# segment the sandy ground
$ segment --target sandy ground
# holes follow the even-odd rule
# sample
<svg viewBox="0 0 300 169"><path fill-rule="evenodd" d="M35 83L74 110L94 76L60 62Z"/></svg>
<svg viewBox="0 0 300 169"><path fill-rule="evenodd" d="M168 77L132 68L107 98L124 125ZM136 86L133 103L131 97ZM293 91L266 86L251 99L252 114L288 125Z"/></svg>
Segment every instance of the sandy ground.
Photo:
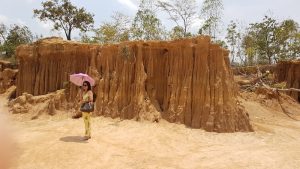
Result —
<svg viewBox="0 0 300 169"><path fill-rule="evenodd" d="M222 134L205 132L203 130L187 128L183 125L173 124L163 121L158 123L138 122L100 117L92 118L92 139L88 141L82 141L82 136L84 128L83 119L78 119L74 120L63 116L59 117L46 117L34 120L27 120L19 115L9 115L10 122L8 124L11 128L11 134L16 144L15 168L24 169L104 169L112 168L115 169L171 169L175 168L184 169L205 169L216 168L220 169L271 168L276 168L280 169L289 168L300 168L300 123L288 117L280 111L275 111L262 106L256 102L246 101L242 100L242 103L246 108L250 115L253 126L256 131L249 133L238 133ZM0 95L0 113L8 115L4 97Z"/></svg>

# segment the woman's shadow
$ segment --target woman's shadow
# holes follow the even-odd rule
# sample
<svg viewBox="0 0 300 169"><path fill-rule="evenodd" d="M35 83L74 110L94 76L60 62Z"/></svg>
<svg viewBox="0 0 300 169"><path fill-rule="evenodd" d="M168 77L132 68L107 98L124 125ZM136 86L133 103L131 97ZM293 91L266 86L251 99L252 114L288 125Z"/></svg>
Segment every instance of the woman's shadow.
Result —
<svg viewBox="0 0 300 169"><path fill-rule="evenodd" d="M60 141L67 142L72 142L83 143L87 143L87 140L83 139L85 138L81 136L65 136L67 137L63 137L59 139Z"/></svg>

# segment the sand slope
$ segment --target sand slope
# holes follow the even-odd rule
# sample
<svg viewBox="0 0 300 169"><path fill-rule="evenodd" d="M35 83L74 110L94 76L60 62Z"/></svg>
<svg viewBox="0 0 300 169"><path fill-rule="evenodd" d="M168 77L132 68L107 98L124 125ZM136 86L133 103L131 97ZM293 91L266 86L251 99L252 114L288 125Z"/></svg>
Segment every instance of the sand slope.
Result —
<svg viewBox="0 0 300 169"><path fill-rule="evenodd" d="M13 139L17 142L17 149L18 155L16 168L25 169L69 169L84 168L88 169L111 168L154 169L159 168L180 168L185 169L218 168L222 169L233 168L300 168L300 123L288 117L279 111L275 111L256 102L242 100L242 103L246 108L250 115L251 121L256 131L251 133L238 133L222 134L206 132L202 130L186 128L184 125L173 124L163 121L155 124L146 122L139 122L98 117L92 119L92 139L88 141L81 141L84 128L82 119L75 120L64 117L46 117L34 120L28 120L20 119L20 115L10 115ZM3 95L0 100L0 105L1 113L7 114L7 110L3 104Z"/></svg>

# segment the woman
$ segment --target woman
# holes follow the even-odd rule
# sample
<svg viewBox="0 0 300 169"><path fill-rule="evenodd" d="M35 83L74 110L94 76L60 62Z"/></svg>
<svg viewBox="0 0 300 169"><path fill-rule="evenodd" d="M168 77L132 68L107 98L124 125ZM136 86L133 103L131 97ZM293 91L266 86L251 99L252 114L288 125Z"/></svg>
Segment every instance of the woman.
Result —
<svg viewBox="0 0 300 169"><path fill-rule="evenodd" d="M81 106L84 102L85 103L93 104L93 93L91 89L91 85L88 81L84 81L81 89L82 89L80 100ZM85 135L84 140L87 140L91 138L91 125L90 116L90 112L82 112L82 116L84 121L85 127Z"/></svg>

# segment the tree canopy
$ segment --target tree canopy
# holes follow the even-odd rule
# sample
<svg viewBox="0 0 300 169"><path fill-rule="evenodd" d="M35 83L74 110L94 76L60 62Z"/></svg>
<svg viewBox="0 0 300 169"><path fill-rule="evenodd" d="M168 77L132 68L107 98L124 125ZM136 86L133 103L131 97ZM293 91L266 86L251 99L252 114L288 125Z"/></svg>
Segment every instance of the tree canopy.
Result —
<svg viewBox="0 0 300 169"><path fill-rule="evenodd" d="M63 29L67 39L71 41L71 34L74 29L78 29L83 32L85 32L91 28L93 27L94 20L93 17L94 15L88 12L83 8L78 8L71 3L70 0L47 0L49 1L42 2L42 9L34 9L34 16L41 20L41 21L45 21L49 20L53 22L54 24L53 28L54 30L58 30Z"/></svg>
<svg viewBox="0 0 300 169"><path fill-rule="evenodd" d="M129 40L130 32L130 26L131 22L129 17L119 12L115 12L111 17L111 21L109 22L103 22L100 26L100 27L93 30L93 31L95 34L92 39L93 39L92 42L103 43L115 43L123 41Z"/></svg>
<svg viewBox="0 0 300 169"><path fill-rule="evenodd" d="M163 34L163 30L161 22L156 16L154 9L153 10L154 5L152 1L150 0L141 0L138 11L137 12L135 16L132 24L131 33L133 39L136 40L158 40L162 38L161 32Z"/></svg>
<svg viewBox="0 0 300 169"><path fill-rule="evenodd" d="M32 33L27 26L13 25L8 29L3 23L0 27L1 27L2 32L7 32L0 35L3 39L2 42L3 40L2 46L0 43L0 50L5 52L6 56L9 56L7 57L14 55L15 49L18 46L22 44L24 44L31 43L33 40L33 35ZM3 31L4 30L6 31ZM2 36L3 34L3 37Z"/></svg>
<svg viewBox="0 0 300 169"><path fill-rule="evenodd" d="M199 31L201 34L205 34L210 35L213 39L217 39L216 34L219 28L219 24L221 20L223 9L223 4L222 0L204 0L201 10L201 16L203 20L204 18L204 23L202 27L201 27Z"/></svg>
<svg viewBox="0 0 300 169"><path fill-rule="evenodd" d="M256 58L256 62L262 64L268 63L269 64L275 63L281 60L292 59L300 55L299 46L299 37L297 36L299 33L299 24L292 20L285 20L281 22L276 21L275 19L268 16L265 16L262 22L254 23L250 24L248 30L243 39L243 47L246 55L253 63L253 59ZM298 48L296 47L298 44Z"/></svg>
<svg viewBox="0 0 300 169"><path fill-rule="evenodd" d="M196 1L194 0L175 0L171 2L162 1L158 1L158 5L157 6L168 14L170 18L168 18L176 23L175 31L176 30L177 33L180 28L181 30L182 28L184 37L186 37L190 36L190 33L187 31L189 31L192 24L195 19L198 18L197 12L196 8L197 9Z"/></svg>
<svg viewBox="0 0 300 169"><path fill-rule="evenodd" d="M116 11L109 22L104 22L97 28L92 30L95 35L91 37L84 33L92 27L93 22L93 14L86 12L84 8L78 8L71 4L70 0L48 0L42 3L43 10L34 10L34 16L43 21L49 20L53 22L55 30L63 29L66 35L67 39L71 40L71 33L73 29L79 29L81 32L81 37L82 41L91 43L116 43L129 40L151 40L174 39L191 37L196 35L191 32L194 22L199 19L203 20L203 24L199 28L199 34L211 35L213 41L230 50L232 64L241 64L245 65L260 64L270 64L278 62L280 60L292 59L300 56L300 36L298 23L291 19L284 20L280 22L273 18L266 16L260 21L250 24L246 27L242 28L236 23L231 21L227 27L225 34L221 35L219 31L221 27L223 11L224 9L222 0L204 0L199 10L195 0L180 0L168 1L160 0L156 1L146 0L140 0L139 8L134 16L130 17ZM166 31L164 25L157 15L159 10L166 13L174 24L170 30ZM8 33L8 29L0 24L0 43L4 43L4 38Z"/></svg>

